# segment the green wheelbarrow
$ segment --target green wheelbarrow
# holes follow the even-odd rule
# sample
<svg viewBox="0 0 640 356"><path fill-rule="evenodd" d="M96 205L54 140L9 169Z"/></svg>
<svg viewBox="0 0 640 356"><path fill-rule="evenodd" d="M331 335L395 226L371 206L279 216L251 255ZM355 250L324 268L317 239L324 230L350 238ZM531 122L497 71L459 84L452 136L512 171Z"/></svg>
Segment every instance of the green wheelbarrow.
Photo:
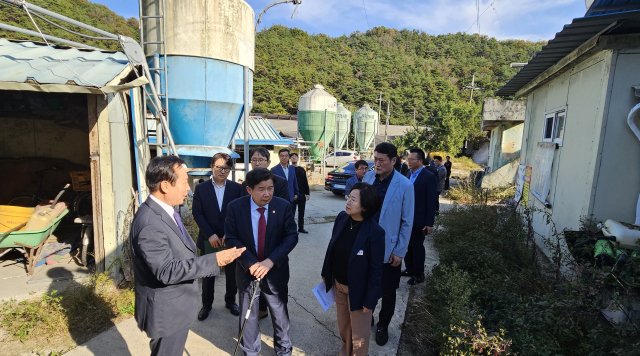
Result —
<svg viewBox="0 0 640 356"><path fill-rule="evenodd" d="M27 271L29 276L34 274L36 260L44 244L58 226L61 220L70 212L66 208L50 225L41 230L29 231L18 231L26 225L26 223L20 224L5 232L0 232L0 249L7 248L11 249L16 248L23 248L25 256L27 260Z"/></svg>

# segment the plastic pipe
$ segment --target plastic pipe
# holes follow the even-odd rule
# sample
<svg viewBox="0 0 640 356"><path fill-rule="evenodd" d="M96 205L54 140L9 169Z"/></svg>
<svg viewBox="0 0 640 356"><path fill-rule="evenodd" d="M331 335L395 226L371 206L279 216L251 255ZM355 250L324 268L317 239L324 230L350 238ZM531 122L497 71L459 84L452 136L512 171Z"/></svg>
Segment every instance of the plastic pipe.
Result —
<svg viewBox="0 0 640 356"><path fill-rule="evenodd" d="M627 122L629 126L633 132L637 137L640 141L640 130L635 123L635 119L637 115L640 110L640 104L637 104L634 108L633 107L628 115ZM638 225L640 224L640 195L639 197L636 210L636 215L635 224Z"/></svg>

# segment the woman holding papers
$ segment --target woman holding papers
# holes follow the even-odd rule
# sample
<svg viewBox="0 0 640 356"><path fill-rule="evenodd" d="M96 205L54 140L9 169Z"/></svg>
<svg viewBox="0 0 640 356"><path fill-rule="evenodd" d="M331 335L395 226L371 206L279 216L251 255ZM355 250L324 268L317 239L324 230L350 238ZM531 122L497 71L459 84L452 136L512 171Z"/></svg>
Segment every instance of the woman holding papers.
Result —
<svg viewBox="0 0 640 356"><path fill-rule="evenodd" d="M331 238L326 254L322 271L322 277L328 292L333 286L337 311L337 318L341 343L340 356L360 355L366 356L368 352L372 312L382 294L381 281L385 246L384 242L385 232L372 217L377 213L381 204L377 190L367 183L356 183L351 190L346 205L345 211L341 212L336 219Z"/></svg>

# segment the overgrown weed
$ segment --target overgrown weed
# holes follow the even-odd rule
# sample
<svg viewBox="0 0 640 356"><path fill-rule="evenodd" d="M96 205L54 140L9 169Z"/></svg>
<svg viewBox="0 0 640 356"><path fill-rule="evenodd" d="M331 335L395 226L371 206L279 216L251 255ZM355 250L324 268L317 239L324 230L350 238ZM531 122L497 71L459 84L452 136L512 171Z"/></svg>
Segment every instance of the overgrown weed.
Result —
<svg viewBox="0 0 640 356"><path fill-rule="evenodd" d="M516 188L515 184L510 184L505 186L490 188L492 189L484 189L479 187L472 183L467 179L459 182L457 187L453 187L446 192L446 197L454 201L459 204L478 204L506 200L514 197L515 195Z"/></svg>

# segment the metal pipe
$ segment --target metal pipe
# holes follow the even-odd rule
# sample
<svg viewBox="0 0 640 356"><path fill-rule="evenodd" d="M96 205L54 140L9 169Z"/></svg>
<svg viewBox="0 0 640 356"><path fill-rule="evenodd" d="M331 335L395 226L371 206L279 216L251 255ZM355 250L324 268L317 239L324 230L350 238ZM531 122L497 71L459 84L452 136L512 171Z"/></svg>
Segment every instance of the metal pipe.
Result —
<svg viewBox="0 0 640 356"><path fill-rule="evenodd" d="M336 165L337 147L336 149L337 137L337 126L339 125L339 121L337 121L335 126L334 127L334 153L333 151L334 157L334 164L333 166L335 170Z"/></svg>
<svg viewBox="0 0 640 356"><path fill-rule="evenodd" d="M98 48L77 42L67 40L53 36L44 34L41 36L39 32L28 30L2 23L0 23L0 29L4 29L4 30L16 32L36 37L41 38L43 37L49 41L53 41L58 42L77 47L86 48L90 49L95 50L103 51L103 49Z"/></svg>
<svg viewBox="0 0 640 356"><path fill-rule="evenodd" d="M119 36L100 29L83 23L70 18L45 9L35 5L27 2L23 0L0 0L0 2L9 5L19 7L27 6L25 7L30 11L37 12L41 14L46 15L59 20L73 25L93 32L101 34L112 39L117 40Z"/></svg>
<svg viewBox="0 0 640 356"><path fill-rule="evenodd" d="M323 140L323 145L322 164L322 175L326 174L326 158L325 160L326 152L326 136L327 116L327 109L325 109L324 121Z"/></svg>
<svg viewBox="0 0 640 356"><path fill-rule="evenodd" d="M157 148L157 156L163 156L162 145L164 142L163 132L165 129L164 125L161 124L156 126L156 141L160 144ZM154 71L154 75L153 82L149 84L155 87L156 92L161 92L160 81L160 74L158 71ZM159 57L156 53L153 57L153 64L154 68L159 67ZM168 132L168 121L167 123L166 129Z"/></svg>
<svg viewBox="0 0 640 356"><path fill-rule="evenodd" d="M149 85L153 95L152 96L156 107L159 112L159 115L162 125L167 128L166 133L169 143L170 147L173 152L174 156L179 156L176 148L174 143L172 135L169 129L168 123L164 114L162 111L162 106L160 101L158 98L158 94L156 90L154 85ZM146 77L150 78L152 77L146 64L142 65Z"/></svg>
<svg viewBox="0 0 640 356"><path fill-rule="evenodd" d="M244 152L245 174L245 178L246 180L246 175L249 171L249 159L250 161L249 153L249 132L250 134L249 125L249 72L249 68L245 66L244 69L244 95L243 109L244 117Z"/></svg>

